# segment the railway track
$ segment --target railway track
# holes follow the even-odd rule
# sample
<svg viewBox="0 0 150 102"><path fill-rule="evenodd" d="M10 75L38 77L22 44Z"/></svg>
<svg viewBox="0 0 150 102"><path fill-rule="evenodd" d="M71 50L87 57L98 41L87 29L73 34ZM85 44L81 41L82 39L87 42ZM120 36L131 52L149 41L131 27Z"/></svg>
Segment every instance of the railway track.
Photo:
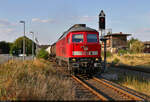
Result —
<svg viewBox="0 0 150 102"><path fill-rule="evenodd" d="M83 77L82 75L79 75L75 76L71 75L71 77L72 79L78 83L83 87L90 93L88 94L92 93L94 95L90 97L96 97L96 99L105 101L109 101L113 100L114 101L118 101L118 100L120 101L124 100L129 101L144 101L145 98L141 97L140 96L135 94L135 93L128 91L126 90L128 89L117 87L121 85L116 84L114 85L115 84L111 82L102 78L95 77L89 78L84 78L89 76L84 75L86 76ZM55 66L57 66L59 71L62 73L63 73L67 76L70 76L69 74L64 71L66 70L62 70L66 68L62 67L61 67L57 65L56 64L55 62ZM80 94L84 94L84 91L83 93L81 92Z"/></svg>
<svg viewBox="0 0 150 102"><path fill-rule="evenodd" d="M128 91L133 94L137 96L143 98L141 99L150 100L150 96L147 95L140 92L138 92L134 90L124 86L120 86L120 85L115 83L103 78L100 79L103 80L103 81L112 85L116 87L118 87L123 90Z"/></svg>
<svg viewBox="0 0 150 102"><path fill-rule="evenodd" d="M135 95L134 96L131 92L130 94L129 92L119 88L108 83L103 80L96 77L91 78L89 79L85 79L79 76L72 76L73 80L74 79L86 88L95 95L100 99L98 100L108 101L113 100L117 101L115 100L119 101L117 100L123 100L132 101L130 100L139 101L143 101L145 100L140 97Z"/></svg>

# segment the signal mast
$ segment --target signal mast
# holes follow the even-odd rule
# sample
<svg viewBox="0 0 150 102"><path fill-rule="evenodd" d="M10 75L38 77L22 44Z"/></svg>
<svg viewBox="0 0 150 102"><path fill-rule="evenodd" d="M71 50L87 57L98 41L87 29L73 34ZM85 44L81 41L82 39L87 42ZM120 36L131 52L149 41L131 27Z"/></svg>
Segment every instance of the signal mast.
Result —
<svg viewBox="0 0 150 102"><path fill-rule="evenodd" d="M103 10L102 9L99 15L99 30L101 33L100 39L102 42L103 44L104 42L104 71L103 69L104 73L107 69L106 66L106 44L107 38L103 37L105 36L105 32L103 34L103 31L105 31L105 18L105 14Z"/></svg>

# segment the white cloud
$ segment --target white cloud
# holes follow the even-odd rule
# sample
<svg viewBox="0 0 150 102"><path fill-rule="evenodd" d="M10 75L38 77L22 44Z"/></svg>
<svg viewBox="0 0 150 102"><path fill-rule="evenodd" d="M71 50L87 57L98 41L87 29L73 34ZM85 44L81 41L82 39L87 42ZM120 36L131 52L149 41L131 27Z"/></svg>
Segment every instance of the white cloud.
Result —
<svg viewBox="0 0 150 102"><path fill-rule="evenodd" d="M0 29L0 34L9 34L15 31L14 30L13 28L2 28L4 29Z"/></svg>
<svg viewBox="0 0 150 102"><path fill-rule="evenodd" d="M10 22L6 19L0 19L0 27L11 26L13 26L17 24Z"/></svg>
<svg viewBox="0 0 150 102"><path fill-rule="evenodd" d="M50 23L54 21L55 20L47 19L42 19L38 18L34 18L33 17L32 22L45 23Z"/></svg>
<svg viewBox="0 0 150 102"><path fill-rule="evenodd" d="M6 26L12 25L11 24L8 20L4 20L0 19L0 25L1 27Z"/></svg>

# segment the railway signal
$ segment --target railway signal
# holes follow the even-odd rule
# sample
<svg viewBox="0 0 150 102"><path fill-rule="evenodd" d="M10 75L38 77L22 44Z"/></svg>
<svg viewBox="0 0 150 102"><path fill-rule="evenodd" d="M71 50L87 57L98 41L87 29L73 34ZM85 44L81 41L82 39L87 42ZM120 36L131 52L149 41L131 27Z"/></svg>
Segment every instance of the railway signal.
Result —
<svg viewBox="0 0 150 102"><path fill-rule="evenodd" d="M103 11L102 9L99 15L99 30L104 30L105 28L105 13Z"/></svg>
<svg viewBox="0 0 150 102"><path fill-rule="evenodd" d="M106 44L107 38L103 37L105 36L105 32L103 36L102 35L102 31L105 30L105 14L103 10L102 9L99 15L99 31L101 31L101 38L100 39L104 44L103 48L104 46L104 68L103 66L104 70L103 69L104 73L107 69L106 66Z"/></svg>

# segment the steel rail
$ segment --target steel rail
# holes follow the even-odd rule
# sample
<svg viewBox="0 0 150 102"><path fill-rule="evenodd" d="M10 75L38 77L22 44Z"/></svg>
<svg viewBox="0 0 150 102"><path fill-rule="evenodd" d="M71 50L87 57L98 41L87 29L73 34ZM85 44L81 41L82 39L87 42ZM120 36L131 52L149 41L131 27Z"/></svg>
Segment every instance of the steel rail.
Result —
<svg viewBox="0 0 150 102"><path fill-rule="evenodd" d="M122 90L127 89L128 91L128 88L131 92L131 93L135 94L135 91L137 95L138 96L144 99L146 98L143 98L143 95L145 97L149 97L150 100L150 96L148 96L140 92L137 93L136 91L131 89L127 87L123 86L120 86L120 85L105 79L100 79L102 80L113 85L118 86L116 87L121 87Z"/></svg>
<svg viewBox="0 0 150 102"><path fill-rule="evenodd" d="M108 101L108 99L99 93L89 86L84 82L82 81L78 78L72 75L72 78L81 84L90 91L97 96L100 100L107 101Z"/></svg>
<svg viewBox="0 0 150 102"><path fill-rule="evenodd" d="M94 80L103 84L121 93L127 96L132 98L134 100L138 100L143 101L143 99L130 93L128 93L128 92L118 88L107 83L103 81L102 80L95 77L93 77Z"/></svg>

